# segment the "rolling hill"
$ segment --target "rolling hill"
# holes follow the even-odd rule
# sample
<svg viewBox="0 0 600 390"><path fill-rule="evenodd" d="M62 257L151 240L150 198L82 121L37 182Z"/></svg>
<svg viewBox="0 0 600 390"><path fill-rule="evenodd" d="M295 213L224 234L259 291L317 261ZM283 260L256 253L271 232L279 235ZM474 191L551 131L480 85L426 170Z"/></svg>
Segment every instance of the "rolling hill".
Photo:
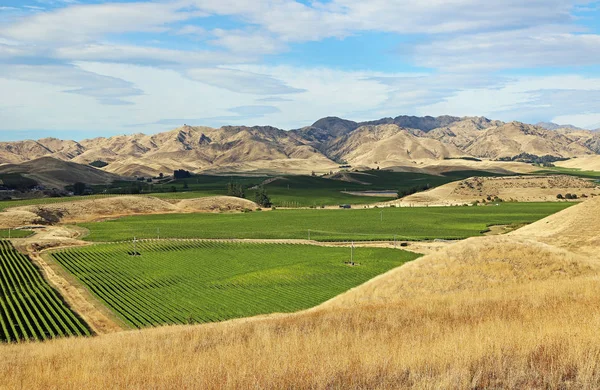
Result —
<svg viewBox="0 0 600 390"><path fill-rule="evenodd" d="M54 157L41 157L29 161L15 164L6 164L0 165L0 174L6 174L17 173L32 179L46 187L63 189L66 185L74 184L76 182L84 182L90 184L108 184L116 180L122 179L121 176L92 167L88 165L83 165L68 161L61 160Z"/></svg>
<svg viewBox="0 0 600 390"><path fill-rule="evenodd" d="M67 383L73 388L200 388L207 389L238 388L363 388L376 389L399 388L595 388L599 387L597 328L600 315L600 270L597 254L600 204L597 197L504 236L480 237L450 244L429 255L392 270L313 309L293 314L277 314L203 325L168 326L132 332L109 333L93 338L60 339L50 342L0 346L0 382L10 388L58 388Z"/></svg>
<svg viewBox="0 0 600 390"><path fill-rule="evenodd" d="M47 156L83 164L99 160L109 164L103 170L126 176L148 176L177 169L185 169L196 172L265 171L328 172L342 163L358 166L384 167L430 163L441 160L465 157L489 159L511 158L524 153L541 156L548 155L561 158L599 154L600 150L598 134L590 131L570 128L547 130L541 127L517 122L506 123L481 117L454 117L450 116L430 117L399 116L364 122L356 122L334 117L326 117L304 128L287 131L268 126L226 126L219 128L185 126L166 132L152 135L136 134L94 138L77 142L52 138L0 143L0 162L16 164Z"/></svg>

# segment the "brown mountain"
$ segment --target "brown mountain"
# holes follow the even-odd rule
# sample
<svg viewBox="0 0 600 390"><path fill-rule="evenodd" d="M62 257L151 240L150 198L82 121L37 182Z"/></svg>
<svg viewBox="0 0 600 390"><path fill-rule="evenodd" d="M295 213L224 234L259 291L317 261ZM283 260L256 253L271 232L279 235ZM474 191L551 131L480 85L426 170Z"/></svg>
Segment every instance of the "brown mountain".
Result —
<svg viewBox="0 0 600 390"><path fill-rule="evenodd" d="M83 165L68 161L61 160L47 156L21 163L15 164L6 164L0 165L0 174L18 173L48 187L61 189L68 185L73 184L78 181L90 184L108 184L123 177L87 165Z"/></svg>
<svg viewBox="0 0 600 390"><path fill-rule="evenodd" d="M146 176L169 172L175 169L185 169L196 172L252 171L324 171L336 168L342 161L353 165L386 166L466 156L491 159L512 157L523 153L561 157L592 155L600 152L597 134L585 130L571 129L547 130L537 126L516 122L506 123L481 117L421 117L400 116L367 122L355 122L335 117L324 118L304 128L287 131L268 126L228 126L217 128L184 126L170 131L153 135L137 134L95 138L77 142L48 138L35 141L0 142L0 163L20 163L48 156L85 165L97 160L109 163L103 170L126 176Z"/></svg>

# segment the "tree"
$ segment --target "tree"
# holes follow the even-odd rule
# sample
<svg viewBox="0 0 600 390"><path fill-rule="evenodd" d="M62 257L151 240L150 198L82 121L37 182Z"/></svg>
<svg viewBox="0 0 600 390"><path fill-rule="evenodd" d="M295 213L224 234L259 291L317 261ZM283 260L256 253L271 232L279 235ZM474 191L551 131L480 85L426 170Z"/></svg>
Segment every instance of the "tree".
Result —
<svg viewBox="0 0 600 390"><path fill-rule="evenodd" d="M246 197L245 196L245 192L243 187L242 184L238 183L230 182L227 187L227 195L242 198Z"/></svg>
<svg viewBox="0 0 600 390"><path fill-rule="evenodd" d="M191 173L189 171L181 169L174 171L174 178L177 179L183 179L191 177Z"/></svg>
<svg viewBox="0 0 600 390"><path fill-rule="evenodd" d="M81 182L75 182L73 186L73 191L75 195L82 195L85 193L86 185L85 183Z"/></svg>
<svg viewBox="0 0 600 390"><path fill-rule="evenodd" d="M188 185L187 181L184 180L183 185L183 189L189 189L189 185Z"/></svg>
<svg viewBox="0 0 600 390"><path fill-rule="evenodd" d="M161 180L164 176L164 175L161 171L161 173L159 173L159 177Z"/></svg>
<svg viewBox="0 0 600 390"><path fill-rule="evenodd" d="M266 191L263 186L259 186L256 191L255 196L255 201L259 206L267 208L272 206L272 203Z"/></svg>

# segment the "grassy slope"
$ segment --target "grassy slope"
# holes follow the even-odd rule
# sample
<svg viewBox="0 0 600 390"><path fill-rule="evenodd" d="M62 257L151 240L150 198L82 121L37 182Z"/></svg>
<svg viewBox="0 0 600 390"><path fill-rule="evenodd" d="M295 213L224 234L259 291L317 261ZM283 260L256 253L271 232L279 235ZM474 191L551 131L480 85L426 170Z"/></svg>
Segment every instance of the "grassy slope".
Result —
<svg viewBox="0 0 600 390"><path fill-rule="evenodd" d="M71 249L53 254L54 259L75 276L131 326L137 327L190 322L211 322L276 312L290 312L312 307L418 256L412 253L398 250L374 248L357 248L354 252L354 260L359 266L351 267L344 264L351 257L349 248L329 248L303 245L275 244L238 244L214 242L140 242L136 247L142 256L130 256L127 251L132 251L132 244L102 244L89 247Z"/></svg>
<svg viewBox="0 0 600 390"><path fill-rule="evenodd" d="M81 225L91 230L87 240L96 241L107 241L128 240L134 237L143 238L155 238L159 228L161 237L180 238L243 238L274 239L289 238L304 239L308 238L308 230L311 229L311 239L322 240L390 240L394 238L415 240L439 238L454 239L479 235L488 225L530 223L570 206L570 203L503 203L498 206L427 208L399 208L334 210L328 209L278 210L237 214L178 214L125 217L121 219Z"/></svg>

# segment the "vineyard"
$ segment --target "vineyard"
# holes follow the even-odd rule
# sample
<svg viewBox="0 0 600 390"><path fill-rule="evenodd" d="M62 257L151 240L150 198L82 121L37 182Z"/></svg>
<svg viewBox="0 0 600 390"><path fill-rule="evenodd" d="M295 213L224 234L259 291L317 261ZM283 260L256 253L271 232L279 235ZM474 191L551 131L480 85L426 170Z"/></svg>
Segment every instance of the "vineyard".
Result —
<svg viewBox="0 0 600 390"><path fill-rule="evenodd" d="M246 213L200 214L178 214L135 216L102 222L81 224L91 231L86 239L92 241L116 241L136 238L225 238L248 239L308 239L323 241L360 240L409 240L444 239L460 239L479 235L491 225L505 225L531 223L573 205L569 203L503 203L497 206L463 207L450 207L380 208L343 210L315 209L257 211Z"/></svg>
<svg viewBox="0 0 600 390"><path fill-rule="evenodd" d="M89 335L90 331L86 327L61 300L55 291L44 280L29 258L16 251L9 241L0 240L0 341L5 342L10 341L41 340L70 335Z"/></svg>
<svg viewBox="0 0 600 390"><path fill-rule="evenodd" d="M114 243L67 249L52 253L54 259L83 283L94 294L128 324L137 328L165 324L203 323L277 312L291 312L312 307L418 256L413 253L391 249L369 248L355 248L353 254L354 267L344 263L350 260L350 248L330 248L306 245L242 243L230 242L180 240L176 241L145 241L134 243Z"/></svg>

